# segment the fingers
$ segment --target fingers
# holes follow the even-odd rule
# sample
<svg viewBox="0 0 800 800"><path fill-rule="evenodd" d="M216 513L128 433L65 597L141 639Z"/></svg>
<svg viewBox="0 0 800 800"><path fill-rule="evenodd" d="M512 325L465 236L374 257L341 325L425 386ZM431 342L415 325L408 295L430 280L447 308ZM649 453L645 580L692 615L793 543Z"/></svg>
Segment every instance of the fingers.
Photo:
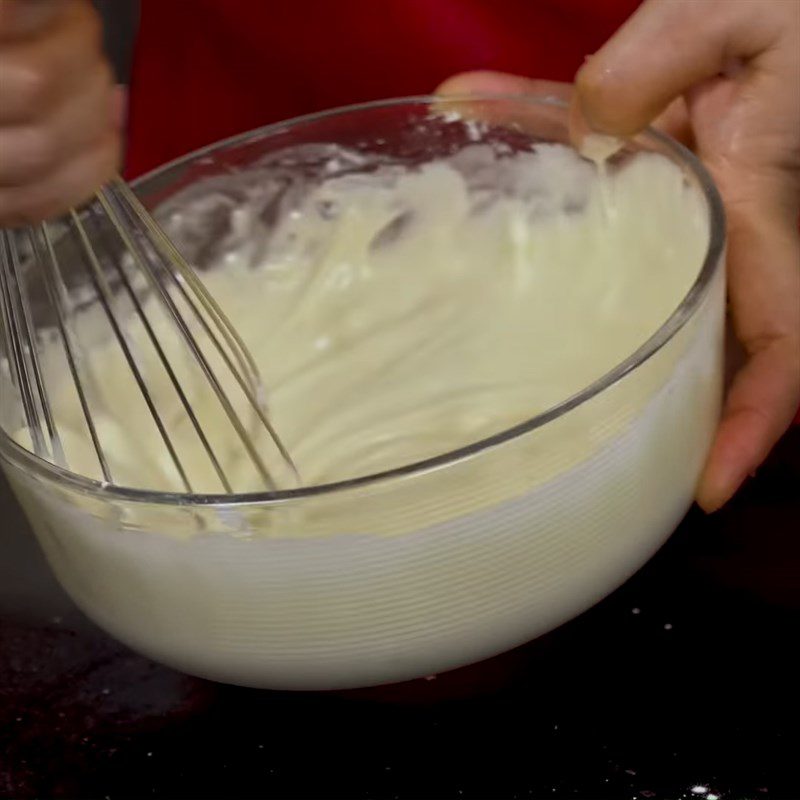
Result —
<svg viewBox="0 0 800 800"><path fill-rule="evenodd" d="M475 71L455 75L449 78L436 89L436 94L445 95L533 95L557 97L567 101L571 96L572 88L570 84L546 80L536 80L499 72L485 71Z"/></svg>
<svg viewBox="0 0 800 800"><path fill-rule="evenodd" d="M571 84L546 80L536 80L504 73L488 71L477 71L458 74L449 78L436 89L436 94L445 95L532 95L543 97L555 97L569 102L574 90ZM659 129L689 147L694 143L684 98L677 98L653 124Z"/></svg>
<svg viewBox="0 0 800 800"><path fill-rule="evenodd" d="M690 87L725 70L735 59L746 61L769 48L777 36L775 15L764 14L762 0L703 0L646 0L638 10L597 53L589 58L576 77L576 103L587 124L592 130L624 137L639 132L668 107L672 101Z"/></svg>
<svg viewBox="0 0 800 800"><path fill-rule="evenodd" d="M59 15L63 13L68 4L69 0L0 0L0 41L10 39L19 39L34 35L56 21Z"/></svg>
<svg viewBox="0 0 800 800"><path fill-rule="evenodd" d="M0 0L0 177L0 226L29 223L63 212L92 195L98 185L113 175L118 165L121 123L120 94L113 84L111 72L102 52L100 24L90 4L83 0ZM24 37L12 38L11 31L19 31L26 12L32 8L43 15L49 9L50 22Z"/></svg>
<svg viewBox="0 0 800 800"><path fill-rule="evenodd" d="M36 179L55 169L59 163L74 156L82 150L95 144L106 134L110 126L116 125L115 114L116 99L109 69L100 68L89 78L89 82L82 93L58 109L52 118L39 124L0 127L0 186L19 186Z"/></svg>
<svg viewBox="0 0 800 800"><path fill-rule="evenodd" d="M776 343L754 354L736 378L730 391L722 420L697 493L697 502L707 513L717 510L731 498L748 476L754 473L792 421L800 394L797 375L800 350L796 342L786 341Z"/></svg>
<svg viewBox="0 0 800 800"><path fill-rule="evenodd" d="M94 147L65 162L53 173L38 181L19 187L0 187L0 226L12 227L30 224L55 216L90 199L98 187L113 177L117 170L120 154L120 139L115 133L110 133Z"/></svg>
<svg viewBox="0 0 800 800"><path fill-rule="evenodd" d="M2 76L0 83L0 125L23 124L43 119L84 84L87 74L103 62L100 25L96 15L86 3L76 0L69 3L47 34L36 38L0 42L0 52Z"/></svg>
<svg viewBox="0 0 800 800"><path fill-rule="evenodd" d="M753 206L731 208L729 288L735 331L747 354L747 361L735 378L728 394L722 420L697 493L698 502L707 511L714 511L727 501L747 477L755 471L790 424L800 403L800 241L792 216L781 212L770 199L771 195L760 201L754 197Z"/></svg>
<svg viewBox="0 0 800 800"><path fill-rule="evenodd" d="M443 83L437 90L437 94L456 99L446 106L449 111L457 110L462 119L473 118L490 124L513 128L547 140L567 142L569 137L563 109L552 104L537 102L525 102L525 97L568 99L572 90L569 84L544 80L534 80L496 72L471 72L454 76Z"/></svg>

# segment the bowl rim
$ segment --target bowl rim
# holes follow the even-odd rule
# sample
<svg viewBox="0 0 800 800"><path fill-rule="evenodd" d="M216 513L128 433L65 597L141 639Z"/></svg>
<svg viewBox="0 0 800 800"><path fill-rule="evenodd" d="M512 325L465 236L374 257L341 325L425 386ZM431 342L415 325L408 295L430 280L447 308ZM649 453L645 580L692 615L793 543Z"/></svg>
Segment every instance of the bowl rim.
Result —
<svg viewBox="0 0 800 800"><path fill-rule="evenodd" d="M617 383L652 357L680 331L702 302L713 279L721 267L726 238L726 223L722 200L710 175L697 157L679 142L651 127L638 134L656 142L671 153L674 159L693 174L707 204L709 215L709 241L702 265L695 280L677 307L654 333L627 357L583 389L541 413L492 435L444 453L387 470L345 480L290 489L240 493L179 493L119 486L71 472L36 455L17 443L0 427L0 455L13 466L36 477L47 479L101 499L162 505L233 507L275 505L306 497L333 494L392 482L445 468L478 456L554 421ZM425 95L390 98L347 105L303 115L273 123L217 141L176 158L136 178L131 184L135 188L152 181L170 170L217 151L286 132L292 128L318 122L327 118L397 106L438 105L505 101L534 106L548 105L565 108L568 104L559 97L543 95L477 94L445 96Z"/></svg>

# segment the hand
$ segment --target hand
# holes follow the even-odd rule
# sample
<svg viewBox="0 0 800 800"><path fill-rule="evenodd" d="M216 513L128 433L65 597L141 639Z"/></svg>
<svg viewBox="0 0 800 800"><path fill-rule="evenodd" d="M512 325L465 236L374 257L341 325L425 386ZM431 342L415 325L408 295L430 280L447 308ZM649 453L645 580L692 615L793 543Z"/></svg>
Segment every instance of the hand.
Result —
<svg viewBox="0 0 800 800"><path fill-rule="evenodd" d="M721 507L764 459L791 422L800 402L800 139L800 0L647 0L595 56L590 57L578 73L572 99L573 135L579 138L587 129L618 136L631 136L655 120L690 139L720 188L728 218L728 286L733 327L747 357L729 389L722 420L697 492L698 503L709 512ZM494 73L473 73L452 78L439 90L448 93L552 93L552 84Z"/></svg>
<svg viewBox="0 0 800 800"><path fill-rule="evenodd" d="M89 198L98 186L114 174L119 162L122 103L121 91L114 86L111 71L103 55L100 24L89 0L0 0L0 227L27 224L55 215Z"/></svg>

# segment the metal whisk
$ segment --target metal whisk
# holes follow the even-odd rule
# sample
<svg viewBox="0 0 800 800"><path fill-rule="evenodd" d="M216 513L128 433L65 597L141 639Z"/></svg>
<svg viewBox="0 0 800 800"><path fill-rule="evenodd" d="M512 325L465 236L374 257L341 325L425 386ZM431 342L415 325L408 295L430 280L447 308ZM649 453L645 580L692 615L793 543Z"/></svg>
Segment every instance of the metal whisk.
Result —
<svg viewBox="0 0 800 800"><path fill-rule="evenodd" d="M260 447L229 396L232 385L244 394L253 420L265 430L291 475L298 476L291 457L271 424L262 401L262 387L256 363L228 318L165 233L120 178L98 191L95 201L82 212L72 210L64 220L21 229L0 231L0 320L8 371L17 391L34 454L69 469L42 359L42 346L28 285L32 272L43 284L83 418L104 482L115 484L115 475L98 425L85 370L87 354L83 354L72 325L76 304L67 291L59 245L66 238L70 239L93 295L92 302L99 304L155 426L185 492L194 492L190 468L177 450L155 392L149 383L115 305L114 288L128 297L135 316L141 324L225 494L235 489L199 418L149 315L153 305L143 302L134 284L147 286L174 325L175 332L201 372L230 425L231 430L267 490L277 487ZM227 372L220 373L197 338L202 335L221 361Z"/></svg>

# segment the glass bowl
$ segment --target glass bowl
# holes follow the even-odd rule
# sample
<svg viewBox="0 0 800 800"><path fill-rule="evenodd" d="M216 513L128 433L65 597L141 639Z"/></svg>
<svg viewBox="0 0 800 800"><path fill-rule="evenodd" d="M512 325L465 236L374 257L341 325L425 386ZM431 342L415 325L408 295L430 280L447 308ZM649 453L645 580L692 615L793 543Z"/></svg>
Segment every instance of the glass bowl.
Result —
<svg viewBox="0 0 800 800"><path fill-rule="evenodd" d="M487 658L541 635L587 609L626 580L661 546L688 509L717 423L722 393L724 306L724 221L719 197L707 173L690 152L658 132L648 131L626 147L659 152L678 165L706 202L712 235L692 288L653 335L596 382L535 417L471 445L376 475L295 490L231 495L187 495L110 486L66 471L38 458L0 433L0 461L58 579L84 613L130 647L177 669L214 680L272 689L326 689L368 686L425 676ZM289 146L315 147L323 155L314 169L324 170L330 144L415 166L480 141L500 142L511 150L567 140L567 108L550 98L419 98L371 102L272 125L194 152L136 181L135 190L150 209L167 209L269 166L271 156ZM179 243L198 267L216 232L210 225Z"/></svg>

